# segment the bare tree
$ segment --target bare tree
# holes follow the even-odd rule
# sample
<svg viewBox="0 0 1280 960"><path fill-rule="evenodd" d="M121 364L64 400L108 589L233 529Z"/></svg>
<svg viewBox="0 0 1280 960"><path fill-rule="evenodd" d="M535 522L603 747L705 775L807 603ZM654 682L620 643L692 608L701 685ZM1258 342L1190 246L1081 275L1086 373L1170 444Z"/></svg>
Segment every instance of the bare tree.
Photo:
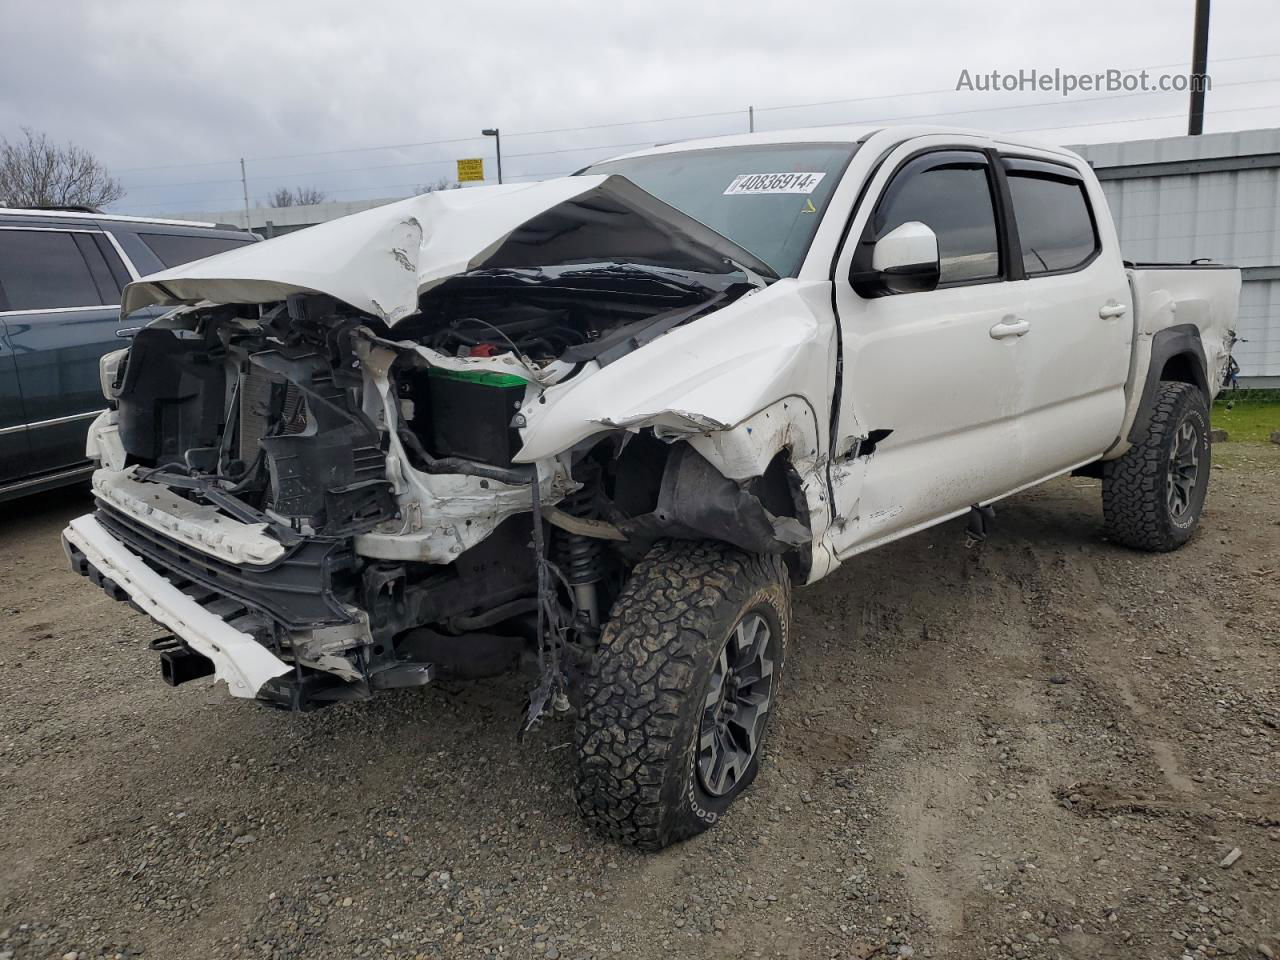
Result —
<svg viewBox="0 0 1280 960"><path fill-rule="evenodd" d="M433 184L419 184L415 190L415 195L419 195L434 192L446 190L457 189L461 187L461 183L452 182L446 177L441 177L438 181Z"/></svg>
<svg viewBox="0 0 1280 960"><path fill-rule="evenodd" d="M89 151L73 143L61 145L51 142L45 134L23 126L22 137L12 140L0 138L0 203L13 207L82 206L99 207L117 201L125 195L123 187Z"/></svg>
<svg viewBox="0 0 1280 960"><path fill-rule="evenodd" d="M291 189L286 187L277 188L272 194L270 200L270 205L277 208L282 207L312 205L324 202L327 198L327 194L322 190L312 187L305 187L299 186Z"/></svg>

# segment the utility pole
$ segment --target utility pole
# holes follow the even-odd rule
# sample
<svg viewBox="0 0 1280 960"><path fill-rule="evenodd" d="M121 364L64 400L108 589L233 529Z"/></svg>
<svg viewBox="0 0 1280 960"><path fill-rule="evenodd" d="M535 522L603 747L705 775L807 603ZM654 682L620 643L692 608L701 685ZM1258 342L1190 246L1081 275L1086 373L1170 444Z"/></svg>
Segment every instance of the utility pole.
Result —
<svg viewBox="0 0 1280 960"><path fill-rule="evenodd" d="M251 230L249 197L247 187L246 167L244 158L240 159L242 187L246 220L245 225L245 231Z"/></svg>
<svg viewBox="0 0 1280 960"><path fill-rule="evenodd" d="M1208 41L1210 14L1210 0L1196 0L1195 5L1193 52L1191 75L1190 107L1188 125L1188 135L1193 136L1201 135L1203 131L1205 92L1205 75L1207 67Z"/></svg>
<svg viewBox="0 0 1280 960"><path fill-rule="evenodd" d="M502 166L500 140L500 130L497 128L487 128L482 130L482 136L491 136L495 138L496 157L497 165L497 178L498 184L502 184L503 180L502 173Z"/></svg>
<svg viewBox="0 0 1280 960"><path fill-rule="evenodd" d="M754 132L754 107L749 105L748 110L749 132Z"/></svg>

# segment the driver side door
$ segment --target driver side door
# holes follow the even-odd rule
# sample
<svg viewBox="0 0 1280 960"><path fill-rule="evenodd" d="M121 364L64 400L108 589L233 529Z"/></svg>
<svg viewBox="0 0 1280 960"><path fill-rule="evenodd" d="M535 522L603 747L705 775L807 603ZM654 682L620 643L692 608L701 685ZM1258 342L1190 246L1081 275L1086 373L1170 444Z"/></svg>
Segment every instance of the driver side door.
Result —
<svg viewBox="0 0 1280 960"><path fill-rule="evenodd" d="M1025 473L1018 422L1022 402L1014 346L1024 326L1021 284L1009 282L1008 238L1003 213L1006 205L988 144L977 138L930 138L908 142L891 153L875 175L837 263L835 298L841 333L843 369L832 474L836 518L830 546L841 559L965 512L972 505L995 499L1016 487ZM933 290L898 294L870 291L852 281L865 276L875 242L899 225L914 221L926 224L937 235L940 275Z"/></svg>

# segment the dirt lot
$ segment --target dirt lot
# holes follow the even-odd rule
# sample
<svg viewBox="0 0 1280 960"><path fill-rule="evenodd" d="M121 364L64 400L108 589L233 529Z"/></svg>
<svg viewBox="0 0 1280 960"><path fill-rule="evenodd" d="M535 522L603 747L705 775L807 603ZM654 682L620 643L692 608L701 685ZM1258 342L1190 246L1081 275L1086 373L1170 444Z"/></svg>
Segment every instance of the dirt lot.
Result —
<svg viewBox="0 0 1280 960"><path fill-rule="evenodd" d="M149 957L834 957L1275 957L1280 942L1280 446L1222 446L1204 526L1195 541L1176 555L1142 556L1103 543L1096 482L1064 478L1002 506L992 541L966 551L956 522L860 558L797 597L797 632L765 768L754 789L716 831L657 856L636 855L588 835L572 812L570 724L555 721L518 747L513 736L524 683L518 679L440 686L298 717L233 700L204 680L172 691L144 646L159 630L64 569L57 531L89 502L80 491L0 507L0 959L143 954Z"/></svg>

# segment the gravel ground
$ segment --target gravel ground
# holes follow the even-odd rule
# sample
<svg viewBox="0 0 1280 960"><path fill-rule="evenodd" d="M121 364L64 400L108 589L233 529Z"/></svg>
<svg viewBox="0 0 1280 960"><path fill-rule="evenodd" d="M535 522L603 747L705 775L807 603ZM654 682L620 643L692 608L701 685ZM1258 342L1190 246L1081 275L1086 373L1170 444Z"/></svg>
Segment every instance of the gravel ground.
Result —
<svg viewBox="0 0 1280 960"><path fill-rule="evenodd" d="M159 630L64 569L57 531L89 503L80 490L0 506L0 960L104 956L308 958L468 957L1121 958L1277 957L1280 942L1280 446L1221 447L1202 533L1176 555L1140 556L1102 541L1097 482L1063 478L1002 505L991 541L966 551L959 522L854 559L823 583L797 593L795 643L761 778L716 830L655 856L607 845L583 829L572 809L570 723L550 722L521 747L513 737L525 682L518 678L430 687L296 717L231 699L205 680L170 690L145 645Z"/></svg>

